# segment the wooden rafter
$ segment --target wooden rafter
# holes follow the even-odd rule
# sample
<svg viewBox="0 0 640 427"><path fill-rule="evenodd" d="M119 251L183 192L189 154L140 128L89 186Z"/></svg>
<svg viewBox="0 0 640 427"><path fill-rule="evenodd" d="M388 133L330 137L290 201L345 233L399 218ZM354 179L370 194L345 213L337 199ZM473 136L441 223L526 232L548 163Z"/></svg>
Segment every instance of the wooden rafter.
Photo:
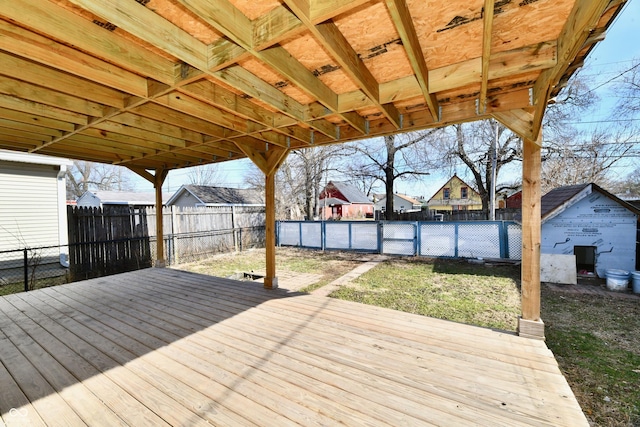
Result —
<svg viewBox="0 0 640 427"><path fill-rule="evenodd" d="M435 95L431 92L429 84L429 71L426 65L425 59L408 9L405 0L385 0L397 30L406 49L406 52L420 87L426 103L435 122L439 120L438 103Z"/></svg>
<svg viewBox="0 0 640 427"><path fill-rule="evenodd" d="M262 8L264 0L241 2L234 0L166 0L105 2L96 0L0 0L0 132L2 147L162 170L225 160L282 150L340 142L390 134L401 130L414 130L493 116L524 137L536 142L545 102L580 65L593 43L599 42L624 2L605 0L507 3L484 0L484 8L470 9L457 0L429 5L399 0L290 0ZM366 36L376 33L398 38L373 47ZM360 29L358 19L375 17L374 28ZM303 52L298 40L313 39L313 48ZM496 36L504 43L497 47Z"/></svg>
<svg viewBox="0 0 640 427"><path fill-rule="evenodd" d="M479 99L479 110L483 112L486 110L486 103L489 75L489 71L491 55L492 33L493 28L494 6L494 0L485 0L484 4L483 13L482 61L481 84Z"/></svg>
<svg viewBox="0 0 640 427"><path fill-rule="evenodd" d="M605 1L576 0L576 1L558 39L558 63L553 67L542 72L533 87L533 100L536 107L534 117L532 133L532 140L536 140L541 128L547 101L551 96L556 84L560 81L568 67L583 48L592 31L597 27L598 22L608 7L616 7Z"/></svg>

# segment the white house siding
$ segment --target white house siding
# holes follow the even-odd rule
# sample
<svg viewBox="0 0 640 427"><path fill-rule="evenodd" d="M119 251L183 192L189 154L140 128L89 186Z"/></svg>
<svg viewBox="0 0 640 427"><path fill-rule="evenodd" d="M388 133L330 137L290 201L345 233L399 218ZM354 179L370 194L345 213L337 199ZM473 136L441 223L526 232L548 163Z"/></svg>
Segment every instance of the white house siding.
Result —
<svg viewBox="0 0 640 427"><path fill-rule="evenodd" d="M393 204L394 208L394 211L398 212L401 211L405 212L417 210L421 210L419 206L415 206L408 201L394 194L394 200ZM386 207L386 198L384 198L374 203L374 210L381 210Z"/></svg>
<svg viewBox="0 0 640 427"><path fill-rule="evenodd" d="M551 219L544 222L541 229L542 233L541 252L548 254L574 254L574 246L596 246L596 271L599 277L605 277L605 269L621 269L629 271L635 270L636 250L636 238L637 218L635 214L611 199L598 192L594 192Z"/></svg>
<svg viewBox="0 0 640 427"><path fill-rule="evenodd" d="M61 238L59 214L61 209L59 196L60 186L64 192L64 187L58 184L58 177L59 166L0 161L0 251L18 249L26 246L37 247L62 244ZM62 212L64 219L66 214Z"/></svg>

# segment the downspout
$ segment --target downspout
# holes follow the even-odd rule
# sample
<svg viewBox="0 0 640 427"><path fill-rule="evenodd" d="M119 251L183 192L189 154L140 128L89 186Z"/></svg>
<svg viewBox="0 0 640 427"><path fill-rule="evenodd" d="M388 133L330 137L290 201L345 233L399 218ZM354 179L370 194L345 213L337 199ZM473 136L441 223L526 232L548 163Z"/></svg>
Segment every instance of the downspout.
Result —
<svg viewBox="0 0 640 427"><path fill-rule="evenodd" d="M60 248L59 259L59 263L65 268L69 268L68 245L67 213L66 202L66 179L67 165L61 165L57 175L58 208L58 219L59 241Z"/></svg>

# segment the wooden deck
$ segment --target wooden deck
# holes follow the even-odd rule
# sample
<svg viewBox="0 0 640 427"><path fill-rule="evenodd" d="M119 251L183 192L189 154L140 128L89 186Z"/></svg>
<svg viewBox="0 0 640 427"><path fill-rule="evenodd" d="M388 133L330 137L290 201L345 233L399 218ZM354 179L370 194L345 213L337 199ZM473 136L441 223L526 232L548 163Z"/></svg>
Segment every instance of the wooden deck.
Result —
<svg viewBox="0 0 640 427"><path fill-rule="evenodd" d="M265 290L256 285L168 269L149 269L0 298L0 425L132 425L239 425L281 426L292 425L405 425L568 426L589 425L545 343L485 329L317 296Z"/></svg>

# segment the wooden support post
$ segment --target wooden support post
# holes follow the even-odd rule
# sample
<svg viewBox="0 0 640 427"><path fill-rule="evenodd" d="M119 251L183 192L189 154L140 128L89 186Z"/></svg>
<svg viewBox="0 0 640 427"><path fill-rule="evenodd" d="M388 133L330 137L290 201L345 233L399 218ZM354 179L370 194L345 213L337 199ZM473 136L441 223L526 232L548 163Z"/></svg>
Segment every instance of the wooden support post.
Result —
<svg viewBox="0 0 640 427"><path fill-rule="evenodd" d="M265 174L265 191L266 213L266 276L264 279L264 287L269 289L278 288L278 283L276 273L276 268L275 249L276 245L275 226L275 179L277 169Z"/></svg>
<svg viewBox="0 0 640 427"><path fill-rule="evenodd" d="M541 191L540 187L541 175L541 142L542 138L541 131L537 142L529 139L523 139L524 150L522 192L522 264L521 277L522 313L518 327L519 335L539 339L544 339L544 324L540 317L541 310L540 275L541 218Z"/></svg>
<svg viewBox="0 0 640 427"><path fill-rule="evenodd" d="M159 169L155 171L154 182L155 196L156 218L156 225L157 245L156 247L157 255L155 263L155 267L163 268L167 265L164 256L164 245L163 214L162 186L169 170Z"/></svg>
<svg viewBox="0 0 640 427"><path fill-rule="evenodd" d="M246 155L261 169L265 176L266 230L266 237L265 241L266 249L266 276L264 279L264 287L268 289L273 289L278 287L278 281L276 275L276 271L275 248L276 244L275 227L276 223L275 206L275 178L277 171L288 155L289 149L269 145L267 150L263 152L257 151L244 147L242 148Z"/></svg>

